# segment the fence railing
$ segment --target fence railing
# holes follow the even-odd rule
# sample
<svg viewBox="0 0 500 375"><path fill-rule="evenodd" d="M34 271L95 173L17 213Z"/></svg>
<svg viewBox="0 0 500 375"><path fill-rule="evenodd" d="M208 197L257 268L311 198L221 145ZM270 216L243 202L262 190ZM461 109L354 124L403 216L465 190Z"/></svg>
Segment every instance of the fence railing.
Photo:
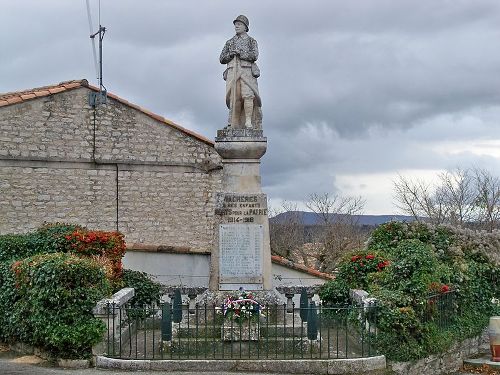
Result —
<svg viewBox="0 0 500 375"><path fill-rule="evenodd" d="M166 303L156 306L120 306L110 303L107 307L107 334L104 345L105 356L126 359L322 359L371 357L377 355L375 344L377 331L376 322L376 304L365 306L349 306L331 307L317 306L313 303L305 307L281 305L266 306L250 319L236 321L222 315L220 307L215 305L176 306Z"/></svg>
<svg viewBox="0 0 500 375"><path fill-rule="evenodd" d="M438 327L445 329L452 325L459 312L456 291L451 290L441 293L433 294L428 297L423 319L425 322L434 321Z"/></svg>

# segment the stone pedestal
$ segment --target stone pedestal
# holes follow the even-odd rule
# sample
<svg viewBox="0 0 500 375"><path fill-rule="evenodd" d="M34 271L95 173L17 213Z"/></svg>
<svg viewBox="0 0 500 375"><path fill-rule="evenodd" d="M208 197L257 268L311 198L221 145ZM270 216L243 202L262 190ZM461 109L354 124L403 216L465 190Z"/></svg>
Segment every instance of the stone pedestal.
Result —
<svg viewBox="0 0 500 375"><path fill-rule="evenodd" d="M247 129L219 130L215 142L215 149L223 159L223 172L222 191L217 193L216 202L216 239L211 258L210 290L214 291L223 290L237 290L241 287L247 290L268 290L272 289L271 270L271 257L269 237L269 223L267 213L267 196L261 192L260 159L266 152L267 140L263 135L262 130Z"/></svg>

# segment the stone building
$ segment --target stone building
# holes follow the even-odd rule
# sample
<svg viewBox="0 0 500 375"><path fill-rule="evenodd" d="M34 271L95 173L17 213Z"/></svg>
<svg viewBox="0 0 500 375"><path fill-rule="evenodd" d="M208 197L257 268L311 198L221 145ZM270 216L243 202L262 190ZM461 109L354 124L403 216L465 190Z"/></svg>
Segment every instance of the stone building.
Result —
<svg viewBox="0 0 500 375"><path fill-rule="evenodd" d="M214 192L220 184L221 174L220 158L213 148L213 142L174 123L126 101L112 94L108 95L107 104L94 107L89 105L88 93L99 91L84 79L14 93L0 94L0 234L29 231L46 222L61 222L76 223L93 228L122 231L131 247L138 244L188 248L195 252L211 251L213 234Z"/></svg>
<svg viewBox="0 0 500 375"><path fill-rule="evenodd" d="M170 121L112 94L108 94L107 104L94 107L89 104L89 93L99 91L84 79L12 93L0 94L0 234L26 232L39 227L45 222L63 222L79 224L93 229L118 230L124 234L128 249L124 261L125 267L147 272L156 276L162 283L195 286L208 285L211 252L214 245L215 214L215 193L220 190L222 175L222 164L213 142ZM272 269L274 285L312 285L329 280L331 276L274 256Z"/></svg>

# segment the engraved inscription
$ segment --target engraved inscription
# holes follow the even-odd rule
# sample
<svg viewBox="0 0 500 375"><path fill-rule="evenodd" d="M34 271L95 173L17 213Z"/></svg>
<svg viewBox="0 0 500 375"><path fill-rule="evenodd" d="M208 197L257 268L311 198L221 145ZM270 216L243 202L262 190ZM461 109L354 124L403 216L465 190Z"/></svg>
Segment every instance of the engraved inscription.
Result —
<svg viewBox="0 0 500 375"><path fill-rule="evenodd" d="M262 279L263 257L262 259L263 247L263 226L252 224L245 225L239 224L221 224L219 227L219 243L220 255L219 263L220 283L261 283Z"/></svg>
<svg viewBox="0 0 500 375"><path fill-rule="evenodd" d="M255 223L259 222L258 217L261 216L267 216L267 203L265 199L262 195L242 194L219 194L217 197L217 201L216 214L222 216L225 222L230 223Z"/></svg>

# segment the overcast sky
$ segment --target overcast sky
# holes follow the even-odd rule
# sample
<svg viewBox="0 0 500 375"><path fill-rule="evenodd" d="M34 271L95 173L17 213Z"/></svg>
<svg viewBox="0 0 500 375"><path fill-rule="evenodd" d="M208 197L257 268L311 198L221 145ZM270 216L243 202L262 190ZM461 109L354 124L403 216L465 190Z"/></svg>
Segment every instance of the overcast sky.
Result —
<svg viewBox="0 0 500 375"><path fill-rule="evenodd" d="M107 29L104 41L104 83L109 91L212 139L227 119L224 95L223 66L217 61L225 41L234 35L233 18L244 13L250 20L250 33L259 43L260 91L263 103L263 128L268 140L268 150L262 161L263 188L275 204L282 199L302 202L313 192L364 196L367 200L365 214L391 214L397 212L393 204L392 182L398 174L430 179L440 171L456 167L479 166L500 176L500 0L312 0L303 1L259 0L246 1L224 0L101 0L101 22ZM0 0L0 93L85 78L96 86L85 0ZM98 23L98 0L90 0L95 31Z"/></svg>

